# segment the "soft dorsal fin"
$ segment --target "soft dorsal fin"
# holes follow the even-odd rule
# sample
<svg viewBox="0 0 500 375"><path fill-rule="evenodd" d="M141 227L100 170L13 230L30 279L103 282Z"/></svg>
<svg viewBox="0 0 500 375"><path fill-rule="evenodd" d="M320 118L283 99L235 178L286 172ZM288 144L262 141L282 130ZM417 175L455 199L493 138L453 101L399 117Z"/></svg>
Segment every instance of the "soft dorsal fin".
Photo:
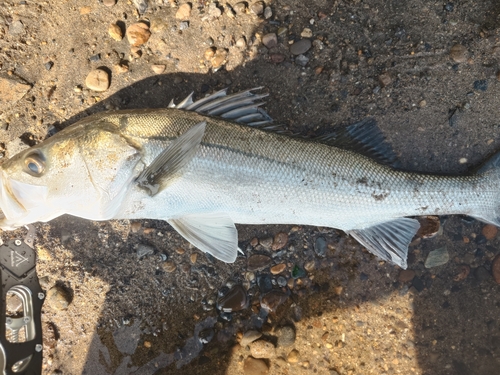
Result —
<svg viewBox="0 0 500 375"><path fill-rule="evenodd" d="M405 270L407 267L407 257L408 247L420 226L417 220L409 218L400 218L378 224L367 228L345 231L367 248L370 252L382 259L396 264Z"/></svg>
<svg viewBox="0 0 500 375"><path fill-rule="evenodd" d="M263 87L257 87L255 88L233 94L227 96L227 89L221 90L213 94L199 100L193 102L192 97L192 93L180 103L176 105L171 101L168 107L193 111L203 114L213 116L219 116L223 118L227 118L239 123L242 123L253 126L260 126L272 122L272 118L260 106L265 103L260 100L268 96L268 94L256 94L251 91L259 90Z"/></svg>
<svg viewBox="0 0 500 375"><path fill-rule="evenodd" d="M158 193L168 180L169 176L172 176L192 160L198 149L205 132L206 122L203 121L195 125L186 132L177 138L146 167L136 179L138 186L146 190L152 196Z"/></svg>
<svg viewBox="0 0 500 375"><path fill-rule="evenodd" d="M371 118L367 118L345 128L316 138L317 141L341 148L351 150L373 159L383 164L389 165L394 167L398 167L399 163L395 154L390 144L386 141L384 136L378 127L375 119Z"/></svg>

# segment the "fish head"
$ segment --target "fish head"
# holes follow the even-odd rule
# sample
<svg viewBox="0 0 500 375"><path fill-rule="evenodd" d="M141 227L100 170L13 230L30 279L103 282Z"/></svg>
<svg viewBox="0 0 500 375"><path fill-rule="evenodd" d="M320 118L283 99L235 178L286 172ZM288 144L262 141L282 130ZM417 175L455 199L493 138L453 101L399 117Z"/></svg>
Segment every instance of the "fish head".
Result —
<svg viewBox="0 0 500 375"><path fill-rule="evenodd" d="M133 180L135 169L140 158L138 150L108 126L75 126L64 130L43 142L19 153L0 165L0 229L11 230L38 221L46 222L64 214L69 214L89 219L98 220L110 219L117 210L120 198L124 196L126 187Z"/></svg>

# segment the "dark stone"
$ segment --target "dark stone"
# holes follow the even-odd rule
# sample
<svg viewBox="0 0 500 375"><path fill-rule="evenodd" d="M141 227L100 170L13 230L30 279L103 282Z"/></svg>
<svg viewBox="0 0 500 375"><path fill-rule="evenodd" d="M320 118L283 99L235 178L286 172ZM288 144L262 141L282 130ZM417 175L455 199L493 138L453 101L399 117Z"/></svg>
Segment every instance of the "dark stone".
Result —
<svg viewBox="0 0 500 375"><path fill-rule="evenodd" d="M412 286L419 292L421 292L425 287L424 283L420 278L416 277L414 277L414 278L412 281Z"/></svg>
<svg viewBox="0 0 500 375"><path fill-rule="evenodd" d="M291 274L294 279L295 279L307 276L306 275L306 271L304 269L297 265L296 264L292 270Z"/></svg>
<svg viewBox="0 0 500 375"><path fill-rule="evenodd" d="M236 311L240 311L248 307L249 301L248 296L246 291L242 285L236 285L230 290L222 297L218 300L217 304L217 308L222 311L228 313Z"/></svg>
<svg viewBox="0 0 500 375"><path fill-rule="evenodd" d="M477 281L482 282L491 278L491 276L487 269L484 267L480 266L475 269L473 273Z"/></svg>
<svg viewBox="0 0 500 375"><path fill-rule="evenodd" d="M257 276L257 284L261 293L264 294L270 292L272 289L272 280L270 275L268 274L262 274Z"/></svg>
<svg viewBox="0 0 500 375"><path fill-rule="evenodd" d="M213 338L215 334L214 330L212 328L208 328L201 331L200 332L198 336L201 343L204 344L208 344Z"/></svg>
<svg viewBox="0 0 500 375"><path fill-rule="evenodd" d="M271 264L272 260L271 258L265 255L257 254L256 254L249 257L247 263L247 270L250 271L256 271L261 270L267 267Z"/></svg>
<svg viewBox="0 0 500 375"><path fill-rule="evenodd" d="M101 58L100 54L96 54L94 55L89 57L89 61L93 62L97 62L101 60Z"/></svg>
<svg viewBox="0 0 500 375"><path fill-rule="evenodd" d="M323 257L326 255L327 246L327 242L325 238L323 237L318 237L315 242L314 250L318 256Z"/></svg>
<svg viewBox="0 0 500 375"><path fill-rule="evenodd" d="M44 66L47 71L50 71L52 68L54 64L52 61L50 61L46 63L45 62Z"/></svg>
<svg viewBox="0 0 500 375"><path fill-rule="evenodd" d="M360 272L360 280L364 281L368 280L369 276L368 278L368 275L362 272L361 274Z"/></svg>
<svg viewBox="0 0 500 375"><path fill-rule="evenodd" d="M276 312L277 308L288 299L288 295L282 292L278 291L272 291L267 294L261 298L261 307L269 312Z"/></svg>
<svg viewBox="0 0 500 375"><path fill-rule="evenodd" d="M483 91L483 92L487 90L488 86L488 84L487 80L476 80L474 83L474 90Z"/></svg>
<svg viewBox="0 0 500 375"><path fill-rule="evenodd" d="M478 245L486 243L487 241L486 237L484 235L480 234L479 236L478 234L475 240L476 244L478 244Z"/></svg>

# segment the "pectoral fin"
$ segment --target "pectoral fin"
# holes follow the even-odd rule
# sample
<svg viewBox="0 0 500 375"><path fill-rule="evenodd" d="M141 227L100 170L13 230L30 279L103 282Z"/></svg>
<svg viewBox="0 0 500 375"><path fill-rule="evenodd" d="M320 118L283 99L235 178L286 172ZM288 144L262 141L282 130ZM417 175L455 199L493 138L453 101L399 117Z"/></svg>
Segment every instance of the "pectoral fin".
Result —
<svg viewBox="0 0 500 375"><path fill-rule="evenodd" d="M173 226L185 239L201 250L209 253L218 259L228 263L233 263L236 258L238 250L238 243L237 230L232 220L226 214L216 213L206 213L204 214L194 214L175 219L168 220L169 224Z"/></svg>
<svg viewBox="0 0 500 375"><path fill-rule="evenodd" d="M190 162L196 153L203 137L206 126L206 122L200 122L191 128L172 142L169 146L154 159L152 163L143 170L136 180L138 186L146 190L152 196L158 193L168 180L169 177L173 175Z"/></svg>
<svg viewBox="0 0 500 375"><path fill-rule="evenodd" d="M407 258L408 246L418 230L420 225L417 220L408 218L401 218L372 226L368 228L345 231L367 248L371 252L382 259L392 262L398 265L403 269L407 269Z"/></svg>

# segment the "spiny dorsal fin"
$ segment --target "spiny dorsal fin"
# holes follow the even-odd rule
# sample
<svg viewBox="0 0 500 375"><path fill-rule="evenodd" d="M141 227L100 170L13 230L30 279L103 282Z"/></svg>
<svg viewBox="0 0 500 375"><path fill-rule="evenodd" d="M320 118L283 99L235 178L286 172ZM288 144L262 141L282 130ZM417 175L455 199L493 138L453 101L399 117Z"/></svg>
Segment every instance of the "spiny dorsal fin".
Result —
<svg viewBox="0 0 500 375"><path fill-rule="evenodd" d="M163 151L154 159L150 165L146 167L136 179L138 186L146 190L152 196L156 195L164 186L168 179L191 161L198 149L205 132L206 122L201 122L191 127L188 131L177 138Z"/></svg>
<svg viewBox="0 0 500 375"><path fill-rule="evenodd" d="M384 136L378 127L375 119L371 118L367 118L345 128L316 138L317 141L341 148L351 150L371 158L383 164L389 165L394 167L398 167L399 163L395 154L390 144L386 141Z"/></svg>

